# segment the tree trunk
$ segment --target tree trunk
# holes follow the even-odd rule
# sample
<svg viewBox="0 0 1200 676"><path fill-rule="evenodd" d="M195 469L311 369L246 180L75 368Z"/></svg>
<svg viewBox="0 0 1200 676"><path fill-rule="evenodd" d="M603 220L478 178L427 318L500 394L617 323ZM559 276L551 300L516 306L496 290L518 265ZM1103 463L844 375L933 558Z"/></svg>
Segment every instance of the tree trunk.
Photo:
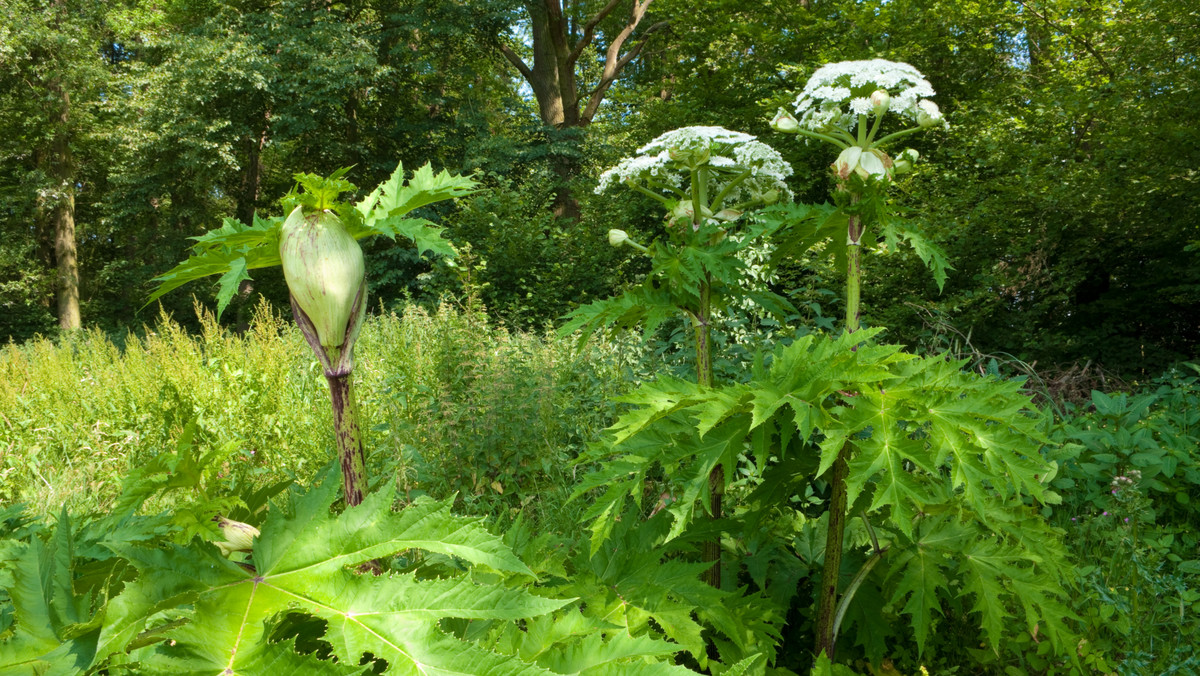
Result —
<svg viewBox="0 0 1200 676"><path fill-rule="evenodd" d="M248 151L246 165L237 206L236 218L247 226L252 225L260 190L263 167L261 155L268 135L270 116L270 109L263 111L260 130L248 138Z"/></svg>
<svg viewBox="0 0 1200 676"><path fill-rule="evenodd" d="M636 41L622 54L622 50L633 35L653 0L631 0L630 11L625 27L612 38L606 50L603 71L595 85L588 91L582 91L575 76L579 58L594 40L596 27L626 0L610 0L579 27L565 15L560 0L529 0L527 6L532 36L532 65L527 64L509 45L500 43L498 48L508 61L516 67L531 88L538 105L539 117L546 126L562 132L589 126L608 90L629 62L636 58L651 33L665 26L666 22L657 23L644 30ZM550 156L551 169L556 178L555 197L552 209L555 215L573 221L580 217L579 205L570 188L570 182L579 171L579 163L574 149L583 138L580 136L564 139L570 149Z"/></svg>
<svg viewBox="0 0 1200 676"><path fill-rule="evenodd" d="M49 216L54 238L54 248L57 272L56 286L57 308L60 328L65 331L73 331L81 328L79 276L77 253L75 216L75 184L73 160L70 147L69 131L70 95L60 81L52 80L47 85L47 89L55 95L59 106L52 116L52 126L55 130L47 160L46 173L55 183Z"/></svg>

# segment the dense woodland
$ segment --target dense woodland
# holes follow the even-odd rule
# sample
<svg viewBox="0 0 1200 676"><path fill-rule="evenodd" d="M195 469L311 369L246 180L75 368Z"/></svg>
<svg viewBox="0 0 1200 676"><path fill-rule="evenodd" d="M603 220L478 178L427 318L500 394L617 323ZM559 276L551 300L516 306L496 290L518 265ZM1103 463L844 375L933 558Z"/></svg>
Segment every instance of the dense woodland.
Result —
<svg viewBox="0 0 1200 676"><path fill-rule="evenodd" d="M1184 675L1200 670L1200 10L1181 0L713 0L699 4L668 0L0 0L0 675L359 674L534 676Z"/></svg>
<svg viewBox="0 0 1200 676"><path fill-rule="evenodd" d="M84 325L118 334L139 329L157 313L145 305L155 278L177 263L192 238L233 216L248 223L255 213L276 214L297 170L323 174L348 165L358 185L375 185L400 162L474 174L488 190L425 215L444 224L465 256L453 269L391 242L369 250L372 293L386 305L406 296L425 301L473 288L494 315L517 326L540 326L644 273L613 254L602 237L612 227L650 234L658 227L650 201L593 195L597 174L656 134L685 124L714 124L759 135L797 167L792 184L799 200L824 201L829 187L823 150L771 134L767 120L822 62L877 57L913 63L929 77L952 128L916 142L926 161L895 202L946 249L954 269L940 295L913 259L868 267L866 322L890 326L893 340L936 347L952 338L1053 371L1092 362L1119 376L1146 377L1195 352L1200 328L1200 266L1196 265L1200 84L1195 8L1175 0L991 2L843 1L677 3L673 0L616 3L396 2L47 1L9 0L0 7L0 305L0 335L16 341ZM268 272L245 287L225 321L242 324L259 295L284 305L282 280ZM837 284L800 268L786 284L812 293ZM166 310L185 323L195 322L188 292L162 299ZM188 290L211 303L211 285Z"/></svg>

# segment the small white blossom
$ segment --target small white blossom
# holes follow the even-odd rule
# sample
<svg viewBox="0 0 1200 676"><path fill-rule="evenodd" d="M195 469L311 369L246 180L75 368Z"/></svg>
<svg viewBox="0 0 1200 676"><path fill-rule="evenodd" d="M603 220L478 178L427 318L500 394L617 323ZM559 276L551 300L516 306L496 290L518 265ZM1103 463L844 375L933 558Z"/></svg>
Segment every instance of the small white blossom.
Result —
<svg viewBox="0 0 1200 676"><path fill-rule="evenodd" d="M920 111L919 104L935 94L931 85L918 70L908 64L878 59L863 61L849 61L825 65L814 73L795 101L796 112L801 126L814 131L822 131L834 125L850 132L857 123L857 115L871 113L887 96L887 108L916 123Z"/></svg>
<svg viewBox="0 0 1200 676"><path fill-rule="evenodd" d="M860 98L853 98L850 102L850 108L855 115L863 115L870 114L873 110L875 106L870 98L858 97Z"/></svg>

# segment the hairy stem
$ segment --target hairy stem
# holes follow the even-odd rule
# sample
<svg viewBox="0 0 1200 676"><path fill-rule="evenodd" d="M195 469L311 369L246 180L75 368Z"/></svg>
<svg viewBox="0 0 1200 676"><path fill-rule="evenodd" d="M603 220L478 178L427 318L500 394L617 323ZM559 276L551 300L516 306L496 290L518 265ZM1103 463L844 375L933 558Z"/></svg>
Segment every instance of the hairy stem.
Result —
<svg viewBox="0 0 1200 676"><path fill-rule="evenodd" d="M820 586L818 590L819 598L814 653L819 654L823 652L833 659L836 642L836 605L843 546L844 531L847 515L847 500L846 479L848 475L848 459L852 445L846 441L829 471L828 478L831 488L825 555Z"/></svg>

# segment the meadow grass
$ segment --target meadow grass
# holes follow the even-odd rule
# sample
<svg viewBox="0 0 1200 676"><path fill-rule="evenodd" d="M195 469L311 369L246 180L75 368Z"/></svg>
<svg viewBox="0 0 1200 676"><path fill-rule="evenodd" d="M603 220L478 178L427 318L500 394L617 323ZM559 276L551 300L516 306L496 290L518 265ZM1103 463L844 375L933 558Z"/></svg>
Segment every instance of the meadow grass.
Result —
<svg viewBox="0 0 1200 676"><path fill-rule="evenodd" d="M173 448L187 423L197 424L196 444L230 448L215 474L237 486L293 476L306 482L334 456L333 426L324 377L293 323L263 305L257 309L248 331L239 336L219 326L211 315L200 311L201 333L191 335L166 316L120 348L99 331L87 330L59 341L37 339L0 348L0 501L25 503L39 513L104 511L119 493L123 476L159 453ZM573 516L560 508L572 487L571 460L613 420L611 397L628 388L628 368L615 345L596 344L577 351L572 339L509 330L491 323L483 312L442 305L429 311L412 304L369 317L356 348L356 380L370 467L376 479L395 477L403 494L458 495L461 510L504 517L523 511L540 520L555 519L567 527Z"/></svg>

